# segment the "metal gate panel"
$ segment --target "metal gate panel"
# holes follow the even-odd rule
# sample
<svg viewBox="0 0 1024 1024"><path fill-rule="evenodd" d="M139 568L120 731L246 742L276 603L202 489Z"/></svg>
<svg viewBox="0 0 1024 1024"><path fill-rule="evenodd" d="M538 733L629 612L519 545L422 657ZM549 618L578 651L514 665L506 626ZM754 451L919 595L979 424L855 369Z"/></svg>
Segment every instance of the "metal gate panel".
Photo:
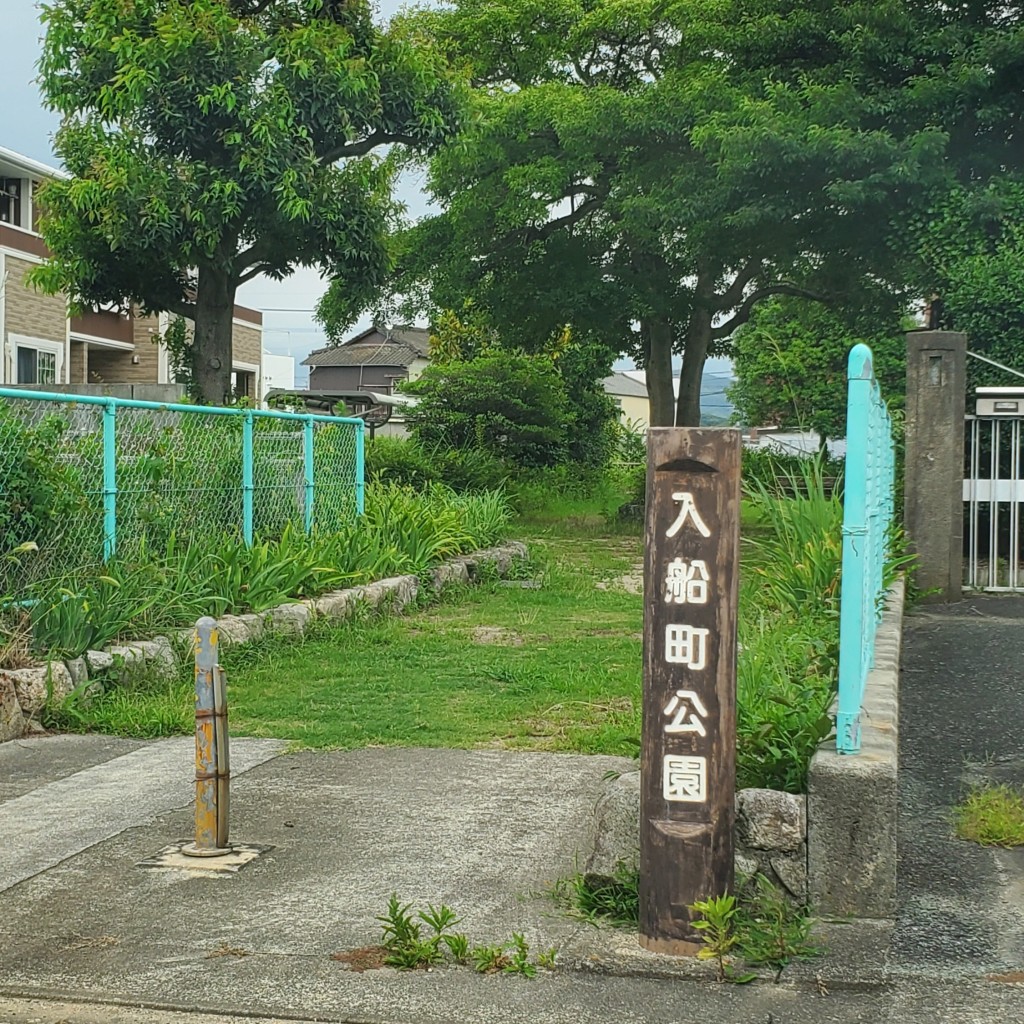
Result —
<svg viewBox="0 0 1024 1024"><path fill-rule="evenodd" d="M1021 463L1022 420L1016 418L972 416L967 418L967 475L963 482L963 499L965 503L965 587L996 592L1024 591L1024 568L1021 564L1021 514L1024 503L1024 475Z"/></svg>

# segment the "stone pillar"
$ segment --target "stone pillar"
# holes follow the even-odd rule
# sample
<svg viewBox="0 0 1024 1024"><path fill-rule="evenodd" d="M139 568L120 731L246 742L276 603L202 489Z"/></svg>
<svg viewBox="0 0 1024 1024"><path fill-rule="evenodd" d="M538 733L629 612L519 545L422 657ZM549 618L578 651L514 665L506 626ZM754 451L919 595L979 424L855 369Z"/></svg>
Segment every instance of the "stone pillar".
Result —
<svg viewBox="0 0 1024 1024"><path fill-rule="evenodd" d="M916 586L926 593L925 600L950 602L961 600L963 528L963 485L967 338L963 333L926 330L907 333L907 372L904 495L904 526L910 549L918 555L915 577Z"/></svg>

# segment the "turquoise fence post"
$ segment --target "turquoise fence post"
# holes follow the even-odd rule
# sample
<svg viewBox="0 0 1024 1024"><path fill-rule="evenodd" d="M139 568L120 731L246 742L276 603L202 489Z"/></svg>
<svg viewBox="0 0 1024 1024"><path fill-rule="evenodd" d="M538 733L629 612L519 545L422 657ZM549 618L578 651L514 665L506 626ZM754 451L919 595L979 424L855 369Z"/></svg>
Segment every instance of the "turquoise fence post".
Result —
<svg viewBox="0 0 1024 1024"><path fill-rule="evenodd" d="M304 512L304 529L306 534L311 534L313 523L313 509L315 493L314 464L314 425L312 417L306 417L304 421L304 469L305 489Z"/></svg>
<svg viewBox="0 0 1024 1024"><path fill-rule="evenodd" d="M103 539L103 562L109 562L116 552L117 512L117 471L116 448L116 401L108 400L104 403L103 416L103 498L104 516Z"/></svg>
<svg viewBox="0 0 1024 1024"><path fill-rule="evenodd" d="M357 515L363 515L365 510L365 424L362 420L356 426L355 480L356 500L356 507Z"/></svg>
<svg viewBox="0 0 1024 1024"><path fill-rule="evenodd" d="M251 547L253 543L254 499L254 463L253 450L254 436L253 432L254 418L251 410L244 411L242 439L242 489L243 525L243 537L246 547Z"/></svg>
<svg viewBox="0 0 1024 1024"><path fill-rule="evenodd" d="M850 352L848 366L847 447L845 462L842 573L842 597L840 615L840 652L838 676L838 705L836 723L836 746L840 753L854 753L860 749L860 716L864 682L865 662L865 634L866 596L873 598L874 588L869 565L869 548L875 539L868 536L869 453L871 446L873 360L871 351L866 345L858 344Z"/></svg>

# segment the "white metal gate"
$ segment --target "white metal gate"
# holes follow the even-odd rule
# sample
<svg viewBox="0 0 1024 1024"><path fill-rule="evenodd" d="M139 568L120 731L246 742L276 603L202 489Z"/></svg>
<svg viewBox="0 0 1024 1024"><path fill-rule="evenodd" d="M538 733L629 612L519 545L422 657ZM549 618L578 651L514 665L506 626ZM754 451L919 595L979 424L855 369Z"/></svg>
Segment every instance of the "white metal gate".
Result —
<svg viewBox="0 0 1024 1024"><path fill-rule="evenodd" d="M1011 390L1021 394L1000 399L982 398L982 392L990 389L979 389L978 415L967 417L966 452L966 472L963 484L963 499L965 503L965 587L990 591L1024 591L1024 566L1022 562L1021 524L1024 501L1024 466L1022 462L1022 425L1024 421L1024 389L1001 389L1002 396Z"/></svg>

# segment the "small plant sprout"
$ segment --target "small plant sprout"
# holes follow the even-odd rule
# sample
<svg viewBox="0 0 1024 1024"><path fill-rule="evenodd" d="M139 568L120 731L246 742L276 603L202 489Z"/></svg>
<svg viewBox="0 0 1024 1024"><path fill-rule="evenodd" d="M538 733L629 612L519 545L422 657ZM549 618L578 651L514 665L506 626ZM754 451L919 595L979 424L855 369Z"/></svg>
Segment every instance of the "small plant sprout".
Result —
<svg viewBox="0 0 1024 1024"><path fill-rule="evenodd" d="M735 928L738 911L736 897L730 894L695 902L689 909L700 915L692 925L700 933L704 944L698 953L698 959L715 960L718 980L722 982L729 980L741 983L750 980L753 976L733 977L729 963L729 957L739 941Z"/></svg>
<svg viewBox="0 0 1024 1024"><path fill-rule="evenodd" d="M472 948L469 955L474 968L479 973L492 973L503 970L508 962L504 945L480 945Z"/></svg>
<svg viewBox="0 0 1024 1024"><path fill-rule="evenodd" d="M421 925L413 918L411 904L402 905L396 895L392 893L386 914L378 917L382 924L382 944L387 951L384 963L403 969L413 969L431 966L443 960L439 945L439 937L436 933L428 939L423 940Z"/></svg>
<svg viewBox="0 0 1024 1024"><path fill-rule="evenodd" d="M530 947L522 933L513 933L511 950L503 969L505 973L521 975L525 977L532 977L536 975L536 965L529 959Z"/></svg>
<svg viewBox="0 0 1024 1024"><path fill-rule="evenodd" d="M736 923L737 950L748 963L771 966L776 972L776 981L784 966L794 960L815 957L820 951L809 941L813 920L790 902L781 890L761 874L750 880L744 893Z"/></svg>
<svg viewBox="0 0 1024 1024"><path fill-rule="evenodd" d="M457 964L462 964L468 963L470 954L469 942L467 936L463 933L455 933L453 934L446 934L441 937L450 954Z"/></svg>
<svg viewBox="0 0 1024 1024"><path fill-rule="evenodd" d="M536 959L537 966L543 969L551 971L555 970L558 951L558 947L550 947L549 949L538 953Z"/></svg>

